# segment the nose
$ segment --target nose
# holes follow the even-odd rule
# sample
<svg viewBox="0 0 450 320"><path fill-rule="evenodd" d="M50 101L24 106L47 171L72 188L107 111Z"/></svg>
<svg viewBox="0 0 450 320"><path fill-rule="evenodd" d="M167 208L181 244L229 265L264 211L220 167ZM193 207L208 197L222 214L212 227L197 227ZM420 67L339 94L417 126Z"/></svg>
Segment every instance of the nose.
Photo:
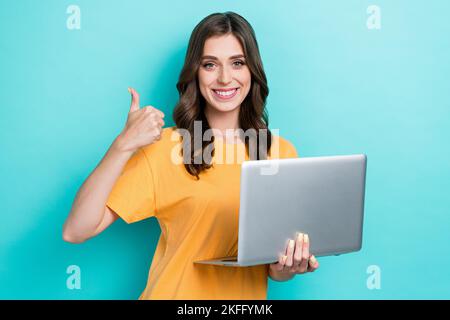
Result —
<svg viewBox="0 0 450 320"><path fill-rule="evenodd" d="M232 80L232 76L231 72L226 68L228 67L222 67L217 80L218 80L218 82L225 85L231 82Z"/></svg>

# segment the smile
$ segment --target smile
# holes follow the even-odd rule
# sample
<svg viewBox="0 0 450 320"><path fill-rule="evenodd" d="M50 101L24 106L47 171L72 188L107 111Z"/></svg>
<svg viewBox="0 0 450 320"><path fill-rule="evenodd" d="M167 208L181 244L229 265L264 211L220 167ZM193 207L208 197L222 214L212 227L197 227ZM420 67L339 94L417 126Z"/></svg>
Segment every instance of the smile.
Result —
<svg viewBox="0 0 450 320"><path fill-rule="evenodd" d="M236 95L239 90L239 88L235 88L231 89L222 89L220 90L216 89L212 89L212 91L214 94L214 96L220 100L228 100L232 99Z"/></svg>

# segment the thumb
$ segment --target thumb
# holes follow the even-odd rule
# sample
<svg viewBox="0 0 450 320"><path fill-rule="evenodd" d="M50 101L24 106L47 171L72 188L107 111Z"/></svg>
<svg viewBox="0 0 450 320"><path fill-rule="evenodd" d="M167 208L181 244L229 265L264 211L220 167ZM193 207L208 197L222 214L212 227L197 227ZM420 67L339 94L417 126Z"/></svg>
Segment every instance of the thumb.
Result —
<svg viewBox="0 0 450 320"><path fill-rule="evenodd" d="M140 105L139 98L139 94L132 88L128 88L129 93L130 92L132 99L130 107L130 111L128 112L132 112L138 110L139 110L139 103Z"/></svg>

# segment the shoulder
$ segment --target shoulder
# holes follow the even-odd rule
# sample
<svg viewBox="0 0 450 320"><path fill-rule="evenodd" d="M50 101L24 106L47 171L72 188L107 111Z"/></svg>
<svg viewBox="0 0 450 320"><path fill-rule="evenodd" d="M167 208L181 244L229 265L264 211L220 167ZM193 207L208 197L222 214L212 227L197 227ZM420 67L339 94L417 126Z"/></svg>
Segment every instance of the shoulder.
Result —
<svg viewBox="0 0 450 320"><path fill-rule="evenodd" d="M272 157L270 158L297 158L298 154L296 148L293 143L289 140L281 136L275 135L273 135L272 142L271 151Z"/></svg>

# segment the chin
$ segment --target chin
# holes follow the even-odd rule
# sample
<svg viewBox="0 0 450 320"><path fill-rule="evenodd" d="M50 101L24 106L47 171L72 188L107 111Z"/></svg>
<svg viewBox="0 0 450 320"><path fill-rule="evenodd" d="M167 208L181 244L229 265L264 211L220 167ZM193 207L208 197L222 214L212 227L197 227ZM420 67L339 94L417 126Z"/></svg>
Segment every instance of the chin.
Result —
<svg viewBox="0 0 450 320"><path fill-rule="evenodd" d="M240 104L232 103L218 103L214 101L213 101L210 105L213 109L222 112L229 112L239 108Z"/></svg>

